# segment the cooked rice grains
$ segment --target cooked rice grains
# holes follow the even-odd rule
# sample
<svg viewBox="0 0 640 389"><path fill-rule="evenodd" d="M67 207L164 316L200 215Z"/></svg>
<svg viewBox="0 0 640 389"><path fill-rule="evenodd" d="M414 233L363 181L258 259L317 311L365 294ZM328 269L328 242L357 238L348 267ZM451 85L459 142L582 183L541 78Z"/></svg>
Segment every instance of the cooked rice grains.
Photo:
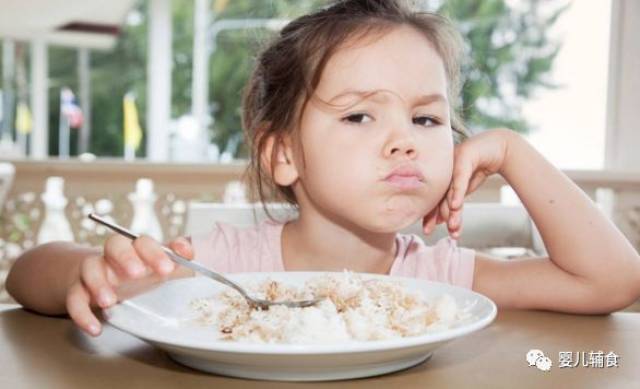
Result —
<svg viewBox="0 0 640 389"><path fill-rule="evenodd" d="M205 325L215 326L218 330L219 339L255 343L272 343L321 344L355 341L381 340L412 336L449 328L455 323L470 316L465 309L459 309L452 295L444 294L431 303L424 301L419 293L409 291L396 282L380 279L365 279L360 275L346 271L338 275L326 274L306 281L304 289L286 286L277 281L267 280L260 284L245 285L255 296L273 301L310 299L317 297L326 298L312 307L290 308L283 306L272 306L267 310L252 309L236 290L228 289L211 298L197 299L191 302L191 306L199 315L198 321Z"/></svg>

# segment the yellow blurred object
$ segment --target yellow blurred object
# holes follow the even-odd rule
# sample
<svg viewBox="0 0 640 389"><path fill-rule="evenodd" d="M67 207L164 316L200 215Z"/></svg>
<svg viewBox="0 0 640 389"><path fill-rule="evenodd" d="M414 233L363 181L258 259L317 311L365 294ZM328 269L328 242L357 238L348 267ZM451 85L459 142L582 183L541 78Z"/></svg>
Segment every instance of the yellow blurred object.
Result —
<svg viewBox="0 0 640 389"><path fill-rule="evenodd" d="M134 97L130 94L126 94L123 99L124 119L124 139L125 147L129 147L135 150L139 148L142 137L142 131L139 124L138 115Z"/></svg>
<svg viewBox="0 0 640 389"><path fill-rule="evenodd" d="M229 2L229 0L216 0L213 8L215 13L217 14L223 12Z"/></svg>
<svg viewBox="0 0 640 389"><path fill-rule="evenodd" d="M33 125L31 113L29 108L27 104L23 102L19 102L17 105L16 112L15 126L17 131L23 134L27 134L31 133Z"/></svg>

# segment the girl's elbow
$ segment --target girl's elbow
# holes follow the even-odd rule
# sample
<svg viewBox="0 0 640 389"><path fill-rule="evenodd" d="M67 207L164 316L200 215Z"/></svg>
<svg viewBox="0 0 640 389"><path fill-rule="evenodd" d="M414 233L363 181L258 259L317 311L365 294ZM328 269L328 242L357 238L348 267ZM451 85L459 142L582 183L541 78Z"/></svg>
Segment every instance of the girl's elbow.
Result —
<svg viewBox="0 0 640 389"><path fill-rule="evenodd" d="M23 267L19 257L14 263L10 269L5 280L5 288L8 294L16 301L21 302L20 286L24 283L20 281L23 271L19 268Z"/></svg>
<svg viewBox="0 0 640 389"><path fill-rule="evenodd" d="M622 292L617 298L615 297L610 298L610 301L605 305L605 309L602 313L612 313L618 311L624 310L632 305L637 302L640 297L637 293L633 294L627 293Z"/></svg>
<svg viewBox="0 0 640 389"><path fill-rule="evenodd" d="M623 304L625 304L625 308L639 301L640 299L640 258L635 267L635 271L632 272L629 277L629 282L626 286L623 291Z"/></svg>
<svg viewBox="0 0 640 389"><path fill-rule="evenodd" d="M621 280L614 285L610 285L600 288L598 295L599 304L603 309L603 313L609 313L622 310L632 305L640 300L640 268L635 273L629 273L625 279Z"/></svg>
<svg viewBox="0 0 640 389"><path fill-rule="evenodd" d="M593 314L597 315L604 314L610 314L625 309L634 302L626 296L621 294L619 295L607 294L601 294L596 297L589 298L588 301L584 301L579 304L582 308L575 310L570 310L577 313L590 315Z"/></svg>
<svg viewBox="0 0 640 389"><path fill-rule="evenodd" d="M15 300L15 279L14 281L15 276L11 273L13 273L12 268L9 272L5 281L5 288L8 294Z"/></svg>
<svg viewBox="0 0 640 389"><path fill-rule="evenodd" d="M630 305L636 302L640 299L640 255L636 254L631 262L632 266L628 273L627 282L623 284L623 290L621 291L623 295L623 303L627 303L625 307Z"/></svg>
<svg viewBox="0 0 640 389"><path fill-rule="evenodd" d="M592 297L597 303L593 304L600 307L603 313L609 313L625 309L640 300L640 257L635 252L633 257L625 263L624 267L614 268L618 270L611 269L607 272L602 274L599 280L595 281L592 285Z"/></svg>
<svg viewBox="0 0 640 389"><path fill-rule="evenodd" d="M24 252L19 256L15 260L9 271L5 280L5 289L10 296L19 303L23 305L23 296L25 287L29 284L28 280L32 275L36 267L31 263L32 261L33 253L38 251L40 245Z"/></svg>

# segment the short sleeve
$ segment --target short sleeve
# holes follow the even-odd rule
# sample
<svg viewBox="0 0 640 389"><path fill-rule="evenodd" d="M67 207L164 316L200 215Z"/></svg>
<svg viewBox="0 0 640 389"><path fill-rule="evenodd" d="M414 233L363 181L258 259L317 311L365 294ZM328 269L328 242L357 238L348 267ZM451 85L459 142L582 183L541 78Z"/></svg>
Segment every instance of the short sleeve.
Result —
<svg viewBox="0 0 640 389"><path fill-rule="evenodd" d="M475 250L458 246L457 241L449 237L439 239L433 247L434 251L434 260L440 263L443 274L443 278L449 283L470 289L472 289L475 266Z"/></svg>
<svg viewBox="0 0 640 389"><path fill-rule="evenodd" d="M400 234L397 239L399 251L390 272L391 275L410 277L451 284L472 289L475 264L475 250L466 248L458 247L457 241L447 237L440 239L432 246L428 246L419 236L414 234L408 235Z"/></svg>

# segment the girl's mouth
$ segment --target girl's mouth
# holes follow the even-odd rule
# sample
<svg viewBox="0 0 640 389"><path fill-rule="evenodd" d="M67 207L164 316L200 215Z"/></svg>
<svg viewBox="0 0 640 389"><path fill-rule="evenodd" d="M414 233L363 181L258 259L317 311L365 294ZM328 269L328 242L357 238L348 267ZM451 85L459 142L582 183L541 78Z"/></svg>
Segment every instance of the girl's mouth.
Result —
<svg viewBox="0 0 640 389"><path fill-rule="evenodd" d="M422 180L416 175L402 175L392 174L384 180L391 185L400 189L415 189L420 187L424 184Z"/></svg>
<svg viewBox="0 0 640 389"><path fill-rule="evenodd" d="M403 163L392 169L389 174L385 177L384 181L389 184L399 189L406 190L416 189L424 185L424 177L422 173L415 164L407 163Z"/></svg>

